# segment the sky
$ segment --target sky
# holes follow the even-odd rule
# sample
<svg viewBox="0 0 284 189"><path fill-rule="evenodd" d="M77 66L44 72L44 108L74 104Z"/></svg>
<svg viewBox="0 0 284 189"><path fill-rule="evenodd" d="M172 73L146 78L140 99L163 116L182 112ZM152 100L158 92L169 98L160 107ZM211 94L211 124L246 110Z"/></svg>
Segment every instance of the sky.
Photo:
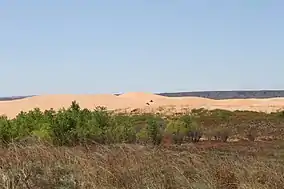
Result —
<svg viewBox="0 0 284 189"><path fill-rule="evenodd" d="M219 90L247 90L284 89L284 1L278 0L163 0L59 0L39 1L34 0L16 1L0 0L0 81L1 87L0 96L34 95L43 94L82 94L139 92L165 92Z"/></svg>

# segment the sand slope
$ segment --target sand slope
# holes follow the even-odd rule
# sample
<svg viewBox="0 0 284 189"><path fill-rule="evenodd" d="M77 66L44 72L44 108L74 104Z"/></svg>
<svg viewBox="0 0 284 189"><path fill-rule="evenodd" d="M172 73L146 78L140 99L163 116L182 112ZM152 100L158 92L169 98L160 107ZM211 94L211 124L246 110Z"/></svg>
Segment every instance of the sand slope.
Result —
<svg viewBox="0 0 284 189"><path fill-rule="evenodd" d="M82 108L94 109L97 106L104 106L111 110L116 110L120 109L125 110L141 109L146 111L150 110L155 111L162 108L160 107L166 108L170 107L176 111L181 111L185 108L189 109L196 108L218 109L237 110L249 110L270 112L279 110L284 108L284 98L256 99L241 99L221 100L217 100L195 97L167 97L149 93L137 92L128 93L118 96L109 94L95 95L71 95L67 94L57 95L46 95L36 96L18 100L0 102L0 115L4 114L11 118L16 116L21 111L28 111L37 107L43 110L52 108L56 110L63 107L67 108L70 106L72 101L75 100L79 103Z"/></svg>

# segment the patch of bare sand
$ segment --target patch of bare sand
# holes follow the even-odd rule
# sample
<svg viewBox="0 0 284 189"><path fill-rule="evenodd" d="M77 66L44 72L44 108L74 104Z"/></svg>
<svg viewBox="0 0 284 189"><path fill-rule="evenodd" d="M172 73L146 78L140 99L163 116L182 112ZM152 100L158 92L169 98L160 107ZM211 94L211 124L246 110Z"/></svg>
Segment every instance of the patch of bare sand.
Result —
<svg viewBox="0 0 284 189"><path fill-rule="evenodd" d="M214 100L205 98L193 97L168 97L147 93L138 92L134 93L128 93L117 96L109 94L95 95L46 95L36 96L18 100L10 101L4 101L0 102L0 114L4 114L11 118L16 116L21 111L28 111L37 107L42 110L46 110L52 108L56 110L63 108L68 108L74 100L78 102L82 108L94 109L97 106L103 106L110 110L114 110L131 111L137 109L141 111L152 112L160 111L161 112L176 112L187 111L194 108L219 109L234 110L248 110L268 112L276 111L284 108L284 98L256 99L242 99L220 100Z"/></svg>

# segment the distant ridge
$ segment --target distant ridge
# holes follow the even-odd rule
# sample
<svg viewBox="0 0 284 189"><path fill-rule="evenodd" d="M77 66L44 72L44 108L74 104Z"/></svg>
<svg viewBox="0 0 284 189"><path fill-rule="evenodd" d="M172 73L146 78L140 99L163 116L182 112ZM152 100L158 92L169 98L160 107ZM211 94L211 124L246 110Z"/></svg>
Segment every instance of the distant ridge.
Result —
<svg viewBox="0 0 284 189"><path fill-rule="evenodd" d="M30 95L28 96L19 96L5 97L0 97L0 101L7 101L16 100L23 99L28 97L37 96L35 95Z"/></svg>
<svg viewBox="0 0 284 189"><path fill-rule="evenodd" d="M254 90L256 91L250 90L252 91L207 91L187 92L182 92L162 93L156 93L159 95L170 97L201 97L206 98L219 100L224 99L242 99L255 98L259 99L263 98L267 98L284 97L284 90ZM28 96L22 96L4 97L0 97L0 101L5 101L16 100L34 96L38 96L36 95L32 95ZM115 95L119 95L121 94L117 94Z"/></svg>
<svg viewBox="0 0 284 189"><path fill-rule="evenodd" d="M185 96L201 97L206 98L219 100L224 99L242 99L255 98L259 99L264 98L269 98L284 97L284 90L254 90L256 91L250 90L252 91L208 91L188 92L184 92L164 93L159 93L159 95L171 97L187 97Z"/></svg>

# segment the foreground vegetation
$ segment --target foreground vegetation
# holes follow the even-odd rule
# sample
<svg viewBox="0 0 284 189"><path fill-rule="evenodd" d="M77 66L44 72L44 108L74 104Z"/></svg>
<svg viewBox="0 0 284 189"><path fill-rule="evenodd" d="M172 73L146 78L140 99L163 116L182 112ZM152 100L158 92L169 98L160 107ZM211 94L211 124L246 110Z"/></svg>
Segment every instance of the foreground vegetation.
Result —
<svg viewBox="0 0 284 189"><path fill-rule="evenodd" d="M195 109L187 113L167 116L158 113L154 114L148 113L117 113L108 111L102 107L98 107L93 110L81 109L78 103L74 101L68 109L62 109L57 112L51 109L43 112L37 108L28 112L21 112L13 119L9 119L4 116L0 117L0 141L4 144L29 140L38 140L52 143L55 145L65 145L72 146L80 144L90 144L94 143L101 144L128 143L150 144L157 145L165 143L174 143L179 144L191 142L198 142L201 138L209 140L214 140L226 142L229 140L270 140L283 139L284 129L283 125L284 121L284 113L280 112L268 114L264 113L244 111L238 111L232 112L224 110L215 110Z"/></svg>
<svg viewBox="0 0 284 189"><path fill-rule="evenodd" d="M163 189L235 189L239 188L248 189L282 189L284 185L284 180L283 176L284 172L284 142L268 142L232 143L222 143L218 145L212 145L199 143L192 146L173 146L169 148L162 148L124 144L114 145L96 145L69 147L62 146L58 147L51 146L44 144L19 146L14 144L1 150L0 162L1 166L0 173L0 188L33 188L52 189L56 188L85 189L91 188L102 189L131 189L135 188L140 189L154 189L158 188Z"/></svg>
<svg viewBox="0 0 284 189"><path fill-rule="evenodd" d="M42 112L38 109L28 112L21 112L15 119L9 119L3 115L0 119L0 138L2 146L0 150L0 188L96 188L100 189L107 188L146 188L176 189L180 188L213 189L225 189L284 188L284 134L284 112L279 112L270 114L245 111L237 111L233 112L221 110L208 111L203 109L193 110L189 113L166 116L161 114L135 113L128 114L111 112L99 107L92 111L82 108L74 101L70 107L57 112L50 110Z"/></svg>

